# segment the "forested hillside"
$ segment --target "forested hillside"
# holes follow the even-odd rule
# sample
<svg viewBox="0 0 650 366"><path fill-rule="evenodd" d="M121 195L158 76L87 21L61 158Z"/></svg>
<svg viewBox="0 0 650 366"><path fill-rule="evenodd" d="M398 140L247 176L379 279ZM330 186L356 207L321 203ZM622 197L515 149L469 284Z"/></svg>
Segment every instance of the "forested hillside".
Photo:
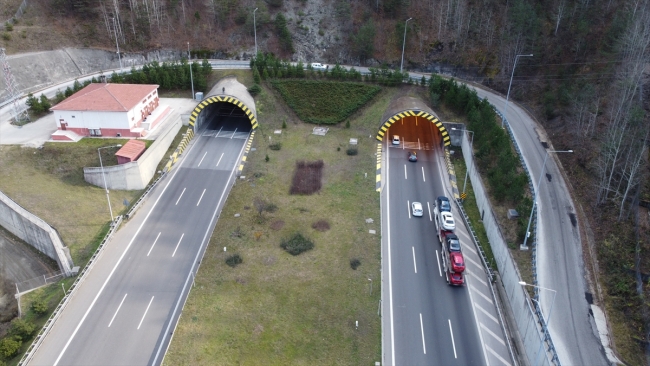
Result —
<svg viewBox="0 0 650 366"><path fill-rule="evenodd" d="M573 149L576 153L560 155L581 210L585 257L595 300L607 309L620 359L632 364L648 364L648 337L650 317L645 296L649 295L647 282L650 272L650 226L647 208L639 205L650 200L648 161L650 90L650 0L227 0L30 0L26 14L12 24L6 22L0 42L9 54L65 47L92 47L114 50L117 41L123 53L159 49L191 49L195 57L248 58L255 52L255 29L258 50L296 61L398 67L405 35L405 69L427 71L445 70L505 93L513 74L511 98L525 105L545 128L554 149ZM0 4L1 17L9 19L19 6L21 0L7 0ZM515 56L529 54L533 57L520 57L513 75Z"/></svg>

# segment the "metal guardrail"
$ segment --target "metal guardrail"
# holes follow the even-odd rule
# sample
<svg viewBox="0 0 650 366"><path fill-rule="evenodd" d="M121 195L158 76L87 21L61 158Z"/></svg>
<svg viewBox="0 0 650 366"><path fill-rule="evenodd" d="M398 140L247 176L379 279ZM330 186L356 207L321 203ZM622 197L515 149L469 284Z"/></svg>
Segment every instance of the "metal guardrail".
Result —
<svg viewBox="0 0 650 366"><path fill-rule="evenodd" d="M18 365L26 365L32 358L53 326L60 316L62 312L68 304L78 286L82 283L103 252L107 244L110 240L121 224L123 220L122 216L118 216L111 224L111 228L106 235L93 255L85 266L81 273L73 283L63 298L59 303L50 317L46 322L34 339L34 340L18 363Z"/></svg>

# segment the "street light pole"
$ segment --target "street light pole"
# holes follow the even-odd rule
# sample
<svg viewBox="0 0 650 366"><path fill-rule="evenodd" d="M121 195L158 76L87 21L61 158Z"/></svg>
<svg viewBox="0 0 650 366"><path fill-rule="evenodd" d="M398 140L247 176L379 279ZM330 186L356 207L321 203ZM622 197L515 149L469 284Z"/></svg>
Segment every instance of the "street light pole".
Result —
<svg viewBox="0 0 650 366"><path fill-rule="evenodd" d="M464 131L469 132L473 135L472 136L470 143L470 153L473 153L473 147L474 131L472 131L464 129L457 129L452 127L451 129L454 130ZM464 194L466 191L466 185L468 177L468 173L470 169L472 166L466 168L466 173L464 181L463 189L462 193Z"/></svg>
<svg viewBox="0 0 650 366"><path fill-rule="evenodd" d="M116 21L114 17L111 19L113 20L115 35L116 39L116 43L118 58L120 65L120 71L123 72L122 64L121 59L119 48L118 38L116 25Z"/></svg>
<svg viewBox="0 0 650 366"><path fill-rule="evenodd" d="M255 8L253 13L254 17L254 29L255 47L255 57L257 57L258 50L257 46L256 33L256 17L255 13L258 9L259 8Z"/></svg>
<svg viewBox="0 0 650 366"><path fill-rule="evenodd" d="M539 286L528 284L527 283L523 281L519 281L519 284L523 286L530 286L549 291L552 291L554 295L553 298L551 306L549 310L549 312L548 317L544 320L543 318L545 324L546 330L548 329L548 325L550 321L555 300L557 293L557 291L552 289L546 288ZM544 338L542 338L540 342L540 348L537 355L536 356L535 361L535 365L537 365L537 361L541 352L543 344ZM541 312L541 302L540 304L538 300L538 304ZM543 317L543 311L542 313L542 319Z"/></svg>
<svg viewBox="0 0 650 366"><path fill-rule="evenodd" d="M536 205L539 192L541 188L541 183L545 167L546 162L549 155L549 153L573 153L573 150L559 151L553 151L555 150L548 151L547 149L546 153L538 182L537 187L534 193L533 199L533 203L525 236L524 243L520 246L520 250L528 250L527 243L528 238L530 235L529 231Z"/></svg>
<svg viewBox="0 0 650 366"><path fill-rule="evenodd" d="M193 101L195 97L194 92L193 83L192 66L190 50L189 46L189 42L187 42L188 48L188 61L190 68L191 85L192 95L192 96Z"/></svg>
<svg viewBox="0 0 650 366"><path fill-rule="evenodd" d="M120 147L123 145L119 144L116 144L118 145L114 145L103 147L98 148L98 152L102 173L104 184L104 186L106 193L109 209L111 217L111 222L113 222L114 218L110 201L109 195L109 191L107 188L107 184L105 176L101 154L100 150L103 149L116 147Z"/></svg>
<svg viewBox="0 0 650 366"><path fill-rule="evenodd" d="M533 55L534 54L530 54L526 55L516 55L515 61L514 63L510 81L508 90L507 95L506 102L504 110L504 112L502 120L502 129L504 126L505 121L507 118L507 110L509 98L510 91L513 78L518 58L521 57L532 57Z"/></svg>
<svg viewBox="0 0 650 366"><path fill-rule="evenodd" d="M401 61L400 69L400 73L402 72L403 68L403 63L405 47L405 40L407 27L408 21L412 20L412 18L410 18L406 20L405 25L404 35L403 42L403 47Z"/></svg>

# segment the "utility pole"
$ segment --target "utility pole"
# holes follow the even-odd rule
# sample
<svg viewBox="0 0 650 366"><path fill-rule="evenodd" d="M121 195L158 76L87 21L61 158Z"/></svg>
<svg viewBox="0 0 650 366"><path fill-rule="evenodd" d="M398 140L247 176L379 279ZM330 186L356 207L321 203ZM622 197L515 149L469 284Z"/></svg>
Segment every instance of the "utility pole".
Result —
<svg viewBox="0 0 650 366"><path fill-rule="evenodd" d="M405 25L404 35L403 42L402 59L401 57L400 73L401 73L403 69L403 63L405 47L405 43L406 33L407 29L408 21L412 20L412 18L410 18L406 20Z"/></svg>
<svg viewBox="0 0 650 366"><path fill-rule="evenodd" d="M256 36L256 17L255 13L258 9L259 8L255 8L253 13L254 17L254 29L255 47L255 59L257 56L258 50Z"/></svg>

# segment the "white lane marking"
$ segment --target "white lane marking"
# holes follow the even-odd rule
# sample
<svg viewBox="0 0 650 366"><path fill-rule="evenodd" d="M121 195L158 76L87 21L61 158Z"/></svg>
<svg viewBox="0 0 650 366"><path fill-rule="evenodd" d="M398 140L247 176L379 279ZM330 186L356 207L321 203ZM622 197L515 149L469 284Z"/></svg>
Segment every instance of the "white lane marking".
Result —
<svg viewBox="0 0 650 366"><path fill-rule="evenodd" d="M222 126L215 136L216 139L219 135L223 127L224 126Z"/></svg>
<svg viewBox="0 0 650 366"><path fill-rule="evenodd" d="M391 243L390 239L391 235L390 228L391 228L390 219L390 199L389 195L390 191L389 186L390 176L389 171L390 153L390 149L386 148L386 180L387 214L387 239L388 261L388 276L389 298L390 329L391 341L391 365L395 365L394 327L393 318L393 308L392 285L392 270L391 247Z"/></svg>
<svg viewBox="0 0 650 366"><path fill-rule="evenodd" d="M180 200L186 189L185 187L182 192L178 198L175 204L176 205L178 204Z"/></svg>
<svg viewBox="0 0 650 366"><path fill-rule="evenodd" d="M213 213L212 217L201 242L201 245L196 254L191 268L187 275L186 280L178 298L170 319L174 320L184 294L190 281L194 276L195 267L200 264L199 259L206 242L206 238L211 234L210 228L211 228L217 215L227 189L227 186L223 191ZM159 357L163 347L168 346L164 349L167 350L175 331L170 332L171 327L174 323L174 330L175 330L179 322L168 321L166 329L160 342L154 358L151 364L156 366L158 357ZM227 182L231 182L237 167L235 164L228 178ZM242 156L246 143L243 143L238 158L238 160ZM166 343L166 336L171 333L172 337L169 343ZM164 364L164 356L165 352L160 364ZM249 133L249 139L250 137L250 131Z"/></svg>
<svg viewBox="0 0 650 366"><path fill-rule="evenodd" d="M418 140L418 150L421 150L421 145L419 137ZM416 123L417 125L417 122Z"/></svg>
<svg viewBox="0 0 650 366"><path fill-rule="evenodd" d="M219 166L219 164L221 161L224 155L224 153L222 153L216 165L217 166Z"/></svg>
<svg viewBox="0 0 650 366"><path fill-rule="evenodd" d="M198 207L201 201L203 196L204 196L204 194L206 191L206 189L204 189L199 200L198 201L196 205Z"/></svg>
<svg viewBox="0 0 650 366"><path fill-rule="evenodd" d="M424 174L424 169L422 166L422 169L423 181L426 182L425 173Z"/></svg>
<svg viewBox="0 0 650 366"><path fill-rule="evenodd" d="M461 237L467 240L468 241L472 240L471 239L469 235L469 234L464 231L459 230L456 234L460 237ZM461 221L458 219L457 220L454 216L455 220Z"/></svg>
<svg viewBox="0 0 650 366"><path fill-rule="evenodd" d="M473 253L474 255L478 256L478 254L474 248L473 249L473 245L467 244L462 244L462 241L461 244L463 246L463 250L466 249Z"/></svg>
<svg viewBox="0 0 650 366"><path fill-rule="evenodd" d="M487 353L485 348L486 346L484 341L482 332L480 330L478 333L484 358L484 364L489 365ZM476 304L473 298L472 293L474 288L469 278L466 275L466 286L471 289L467 291L470 301L472 305ZM472 312L475 321L476 329L480 328L475 306L471 306Z"/></svg>
<svg viewBox="0 0 650 366"><path fill-rule="evenodd" d="M412 248L413 258L414 266L414 270L416 274L417 272L416 259L413 245Z"/></svg>
<svg viewBox="0 0 650 366"><path fill-rule="evenodd" d="M452 343L454 354L455 358L457 358L457 356L454 339L453 334L453 332L450 320L449 318L448 321L450 332Z"/></svg>
<svg viewBox="0 0 650 366"><path fill-rule="evenodd" d="M405 179L409 179L407 177L407 172L406 163L404 166Z"/></svg>
<svg viewBox="0 0 650 366"><path fill-rule="evenodd" d="M53 366L57 366L67 349L90 312L109 281L117 268L125 256L130 247L157 205L176 175L181 170L176 168L176 170L165 187L156 200L151 209L141 224L109 274L106 278L101 288L100 288L92 302L75 328L72 334L67 341L54 363ZM189 152L197 145L192 145L188 151ZM185 161L183 159L179 165L180 168Z"/></svg>
<svg viewBox="0 0 650 366"><path fill-rule="evenodd" d="M426 354L426 347L424 334L423 325L422 315L420 312L420 317L421 331L422 337L423 349L423 353Z"/></svg>
<svg viewBox="0 0 650 366"><path fill-rule="evenodd" d="M123 303L127 296L126 292L123 298L110 321L108 325L109 328L112 324Z"/></svg>
<svg viewBox="0 0 650 366"><path fill-rule="evenodd" d="M159 232L156 238L147 254L148 257L154 247L161 234L161 232Z"/></svg>
<svg viewBox="0 0 650 366"><path fill-rule="evenodd" d="M207 154L207 151L206 151L203 156L198 165L196 166L199 167L200 167L201 164Z"/></svg>
<svg viewBox="0 0 650 366"><path fill-rule="evenodd" d="M472 277L476 279L480 282L485 286L487 287L488 286L487 282L478 276L479 275L474 274L474 271L467 271Z"/></svg>
<svg viewBox="0 0 650 366"><path fill-rule="evenodd" d="M237 129L237 127L231 136L230 139L232 139L236 133Z"/></svg>
<svg viewBox="0 0 650 366"><path fill-rule="evenodd" d="M506 366L512 366L510 362L509 362L503 358L488 346L485 346L485 347L491 354L497 358Z"/></svg>
<svg viewBox="0 0 650 366"><path fill-rule="evenodd" d="M438 264L439 273L440 277L442 277L442 273L441 268L440 259L438 251L436 249L436 257Z"/></svg>
<svg viewBox="0 0 650 366"><path fill-rule="evenodd" d="M479 310L489 317L492 320L496 323L499 324L499 321L491 314L486 310L479 305L475 303L474 302L474 306Z"/></svg>
<svg viewBox="0 0 650 366"><path fill-rule="evenodd" d="M410 202L411 201L407 200L407 208L409 219L411 218L411 207Z"/></svg>
<svg viewBox="0 0 650 366"><path fill-rule="evenodd" d="M498 341L504 346L505 346L505 343L503 339L493 332L482 323L480 323L480 327L484 330L494 338Z"/></svg>
<svg viewBox="0 0 650 366"><path fill-rule="evenodd" d="M172 255L172 257L174 257L177 250L184 236L184 233L183 233L180 238L174 251Z"/></svg>
<svg viewBox="0 0 650 366"><path fill-rule="evenodd" d="M481 292L477 290L473 287L472 288L473 292L474 292L478 294L491 304L493 304L493 301L488 297Z"/></svg>
<svg viewBox="0 0 650 366"><path fill-rule="evenodd" d="M478 263L470 258L470 256L464 256L464 259L471 263L482 270L483 270L483 266Z"/></svg>
<svg viewBox="0 0 650 366"><path fill-rule="evenodd" d="M428 210L430 218L430 221L432 221L432 216L429 202L427 202Z"/></svg>
<svg viewBox="0 0 650 366"><path fill-rule="evenodd" d="M139 330L144 319L147 313L154 298L154 296L153 295L145 311L139 324L137 328Z"/></svg>

